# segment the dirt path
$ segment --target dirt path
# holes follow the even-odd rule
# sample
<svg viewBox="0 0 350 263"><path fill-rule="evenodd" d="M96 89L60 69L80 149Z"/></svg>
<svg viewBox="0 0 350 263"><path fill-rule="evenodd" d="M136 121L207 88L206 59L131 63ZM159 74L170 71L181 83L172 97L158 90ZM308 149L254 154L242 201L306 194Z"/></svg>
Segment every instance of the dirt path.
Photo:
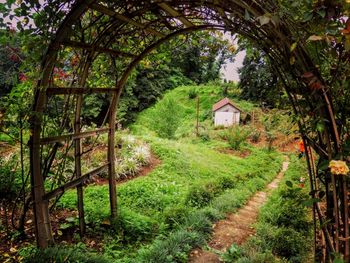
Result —
<svg viewBox="0 0 350 263"><path fill-rule="evenodd" d="M212 238L208 244L210 248L223 252L225 252L233 243L240 245L246 241L251 236L256 232L252 226L256 221L260 207L265 203L270 192L277 187L285 172L288 168L289 162L285 161L282 166L282 170L271 183L269 183L265 189L256 193L248 202L245 206L239 209L236 213L228 215L226 219L217 222L214 226ZM217 254L200 249L195 249L190 253L189 262L192 263L213 263L222 262Z"/></svg>

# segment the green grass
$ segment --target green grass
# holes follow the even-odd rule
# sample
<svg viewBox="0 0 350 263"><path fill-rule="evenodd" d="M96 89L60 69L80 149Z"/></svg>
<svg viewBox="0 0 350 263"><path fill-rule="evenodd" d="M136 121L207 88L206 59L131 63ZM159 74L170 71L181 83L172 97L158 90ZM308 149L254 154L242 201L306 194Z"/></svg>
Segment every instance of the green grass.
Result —
<svg viewBox="0 0 350 263"><path fill-rule="evenodd" d="M212 114L211 110L213 104L217 102L223 98L221 88L217 86L212 86L185 86L179 87L166 93L162 101L170 98L176 101L182 112L181 123L175 134L175 138L187 138L193 136L195 131L196 115L196 99L189 99L188 94L191 89L196 89L199 99L199 117L200 125L206 129L212 129L212 120L211 122ZM156 134L152 126L152 122L157 106L155 105L140 114L135 124L131 128L135 134ZM240 108L244 113L248 113L257 108L250 102L240 100L235 97L234 98L230 98L232 102Z"/></svg>
<svg viewBox="0 0 350 263"><path fill-rule="evenodd" d="M155 111L153 107L140 114L139 118L131 128L132 132L139 139L148 143L155 154L161 159L161 164L147 176L137 178L119 186L117 190L118 194L118 220L112 223L112 231L105 231L105 236L104 254L114 262L186 262L188 252L194 246L204 244L210 233L212 223L222 217L228 212L232 212L243 205L255 192L264 188L266 184L274 178L280 169L283 158L281 154L273 151L245 146L251 153L247 158L242 158L218 152L216 148L224 148L228 146L227 142L220 140L212 127L210 110L213 103L222 98L220 89L213 86L206 87L202 86L196 88L200 97L200 114L202 123L211 135L209 141L194 137L194 126L196 113L194 100L189 99L188 90L194 87L181 87L167 93L165 97L169 96L177 101L184 111L180 126L175 135L176 140L160 139L149 124ZM97 227L100 223L109 217L109 208L108 185L87 187L84 192L86 220ZM60 201L59 207L76 210L76 191L67 191ZM255 106L243 101L233 100L241 109L249 111Z"/></svg>

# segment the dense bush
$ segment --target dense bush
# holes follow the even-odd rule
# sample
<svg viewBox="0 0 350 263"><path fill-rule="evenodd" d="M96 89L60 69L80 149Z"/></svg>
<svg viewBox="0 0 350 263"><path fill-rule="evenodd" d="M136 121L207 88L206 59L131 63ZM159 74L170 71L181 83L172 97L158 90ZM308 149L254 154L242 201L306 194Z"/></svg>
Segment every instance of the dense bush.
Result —
<svg viewBox="0 0 350 263"><path fill-rule="evenodd" d="M250 134L250 138L253 143L256 143L260 141L261 133L260 131L256 130L254 131Z"/></svg>
<svg viewBox="0 0 350 263"><path fill-rule="evenodd" d="M227 140L231 148L235 150L239 150L244 142L247 140L250 135L250 131L244 127L237 126L233 126L226 130L225 130L221 136L223 139Z"/></svg>
<svg viewBox="0 0 350 263"><path fill-rule="evenodd" d="M156 131L160 137L165 138L171 139L175 137L175 133L179 126L180 126L182 113L181 114L182 108L178 104L173 98L165 98L159 103L154 108L150 125L152 130Z"/></svg>
<svg viewBox="0 0 350 263"><path fill-rule="evenodd" d="M179 262L183 263L187 262L188 256L188 252L194 247L204 244L205 240L204 236L197 232L192 232L182 229L176 231L172 233L165 239L158 239L148 248L140 251L140 255L136 262L152 263L157 262L168 263Z"/></svg>
<svg viewBox="0 0 350 263"><path fill-rule="evenodd" d="M236 186L237 178L232 176L219 176L216 180L210 181L204 184L203 183L196 185L191 186L187 194L186 199L186 203L192 206L197 207L202 207L208 205L213 199L216 196L228 189L232 189Z"/></svg>
<svg viewBox="0 0 350 263"><path fill-rule="evenodd" d="M217 183L213 181L214 182L209 182L205 184L194 185L190 188L186 198L186 203L192 206L197 207L202 207L208 205L211 200L220 192L220 189Z"/></svg>
<svg viewBox="0 0 350 263"><path fill-rule="evenodd" d="M15 198L19 191L21 185L20 180L20 174L16 169L16 163L15 161L17 157L16 156L12 156L8 159L3 159L5 158L0 159L0 201L3 200L12 200Z"/></svg>
<svg viewBox="0 0 350 263"><path fill-rule="evenodd" d="M157 226L157 222L148 217L134 212L128 209L122 208L116 220L112 224L114 229L117 233L119 238L123 241L130 242L143 241L148 239L153 236L153 234L157 232L156 230Z"/></svg>
<svg viewBox="0 0 350 263"><path fill-rule="evenodd" d="M55 247L50 247L43 250L33 249L31 254L25 257L24 262L27 263L69 263L74 263L78 262L83 263L105 263L110 262L101 255L94 254L90 252L86 251L86 249L76 247L72 247L54 246Z"/></svg>
<svg viewBox="0 0 350 263"><path fill-rule="evenodd" d="M198 93L196 89L194 88L190 88L192 89L189 89L188 93L188 97L189 99L193 99L197 97Z"/></svg>

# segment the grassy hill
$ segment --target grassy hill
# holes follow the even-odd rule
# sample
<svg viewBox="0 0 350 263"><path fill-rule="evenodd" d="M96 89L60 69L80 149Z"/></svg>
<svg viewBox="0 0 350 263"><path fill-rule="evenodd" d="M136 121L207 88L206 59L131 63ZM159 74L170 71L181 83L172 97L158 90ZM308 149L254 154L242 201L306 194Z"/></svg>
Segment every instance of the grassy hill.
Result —
<svg viewBox="0 0 350 263"><path fill-rule="evenodd" d="M85 206L86 218L89 223L88 234L98 235L101 240L101 248L107 258L116 262L185 262L189 251L192 247L204 244L211 230L212 222L224 217L225 213L234 211L245 203L257 190L261 190L279 171L284 157L280 152L269 150L263 145L256 147L252 143L245 142L232 152L222 151L231 148L223 135L227 131L214 129L211 118L211 105L222 98L222 88L213 86L179 87L169 92L157 104L141 113L135 124L129 128L134 137L133 143L146 142L156 157L160 160L160 164L147 175L130 180L118 186L118 221L108 222L109 208L108 185L91 185L85 189ZM161 138L158 130L154 128L155 120L162 121L157 117L165 115L166 107L160 107L168 100L176 101L175 110L169 117L176 117L177 128L172 138ZM76 191L68 191L61 199L59 208L76 210ZM200 136L196 137L195 131L196 115L196 100L189 95L194 92L200 96ZM233 98L233 100L244 112L260 111L253 104ZM118 139L130 136L126 130L117 135ZM130 141L123 145L121 151L129 151ZM105 224L110 225L114 231L101 228ZM243 151L250 152L244 159L240 157ZM243 129L253 129L249 125Z"/></svg>

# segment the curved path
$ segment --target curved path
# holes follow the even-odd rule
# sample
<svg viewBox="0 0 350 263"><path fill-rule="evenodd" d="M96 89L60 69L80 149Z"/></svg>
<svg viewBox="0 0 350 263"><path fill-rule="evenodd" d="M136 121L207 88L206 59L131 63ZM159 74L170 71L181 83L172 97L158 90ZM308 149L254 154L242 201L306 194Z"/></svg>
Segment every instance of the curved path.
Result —
<svg viewBox="0 0 350 263"><path fill-rule="evenodd" d="M226 219L219 221L213 225L213 232L212 237L208 244L209 247L224 253L233 243L240 245L246 241L251 236L256 232L252 226L257 220L260 207L265 203L270 192L277 187L287 169L288 169L289 161L284 161L280 172L272 182L268 184L264 190L258 192L250 199L246 205L233 214L229 214ZM189 260L190 263L217 263L222 262L217 254L212 252L203 250L199 248L194 250L190 253Z"/></svg>

